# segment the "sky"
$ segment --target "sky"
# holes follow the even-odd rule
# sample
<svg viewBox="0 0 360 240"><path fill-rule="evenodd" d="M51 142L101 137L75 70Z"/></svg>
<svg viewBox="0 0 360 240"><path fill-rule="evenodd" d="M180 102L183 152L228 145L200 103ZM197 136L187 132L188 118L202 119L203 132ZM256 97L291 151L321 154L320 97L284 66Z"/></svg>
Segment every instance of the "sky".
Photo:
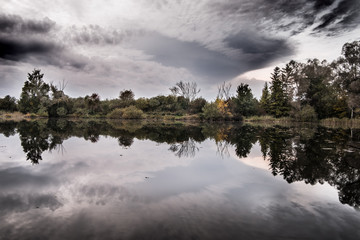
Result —
<svg viewBox="0 0 360 240"><path fill-rule="evenodd" d="M218 86L224 82L232 85L232 94L235 95L236 87L241 83L249 83L255 97L259 98L265 81L269 81L272 72L275 66L283 67L290 59L302 62L312 58L325 59L331 62L341 55L341 48L344 43L360 40L360 0L299 0L295 1L279 0L123 0L56 0L52 1L38 0L0 0L0 98L9 95L19 98L27 74L35 69L41 69L45 82L60 86L62 82L66 83L65 93L72 97L83 96L98 93L103 100L117 98L121 90L130 89L135 93L136 98L170 94L170 88L180 81L195 82L201 90L199 95L209 100L216 99Z"/></svg>

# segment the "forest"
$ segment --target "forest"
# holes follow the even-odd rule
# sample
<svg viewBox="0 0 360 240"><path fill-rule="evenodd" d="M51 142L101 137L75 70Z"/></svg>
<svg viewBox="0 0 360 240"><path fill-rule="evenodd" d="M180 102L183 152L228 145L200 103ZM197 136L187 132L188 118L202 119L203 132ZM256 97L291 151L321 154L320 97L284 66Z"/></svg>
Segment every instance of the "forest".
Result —
<svg viewBox="0 0 360 240"><path fill-rule="evenodd" d="M38 117L61 118L65 117L84 118L142 119L140 118L173 120L178 119L217 120L240 120L254 116L270 116L274 118L288 118L293 121L306 122L312 122L329 118L350 119L359 118L360 108L360 41L343 44L340 57L332 62L310 59L305 62L290 61L282 68L276 67L270 77L270 81L265 83L260 100L255 98L249 85L242 83L236 87L236 95L231 94L231 84L225 83L218 85L218 93L214 101L209 101L199 96L200 90L196 83L180 81L170 88L169 96L161 95L149 98L135 98L135 93L130 89L120 91L118 99L101 99L98 93L93 93L82 97L72 98L65 94L66 82L62 83L58 86L44 81L44 75L40 69L33 69L24 83L19 100L8 95L0 99L0 110L3 115L18 111L31 117Z"/></svg>

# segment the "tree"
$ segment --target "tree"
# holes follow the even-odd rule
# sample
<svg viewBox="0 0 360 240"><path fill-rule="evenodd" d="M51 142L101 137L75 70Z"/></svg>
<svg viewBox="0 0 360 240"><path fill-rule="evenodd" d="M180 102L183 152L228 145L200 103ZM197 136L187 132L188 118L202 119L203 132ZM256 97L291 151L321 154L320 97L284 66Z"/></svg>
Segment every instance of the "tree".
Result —
<svg viewBox="0 0 360 240"><path fill-rule="evenodd" d="M89 110L91 114L93 114L97 111L99 111L100 105L100 96L96 93L94 93L90 96L85 96L85 101Z"/></svg>
<svg viewBox="0 0 360 240"><path fill-rule="evenodd" d="M351 111L351 118L353 118L355 109L360 106L360 41L355 41L351 43L346 43L342 48L342 53L343 57L339 58L338 63L340 67L339 72L339 78L338 83L343 90L347 96L347 102L348 106Z"/></svg>
<svg viewBox="0 0 360 240"><path fill-rule="evenodd" d="M202 110L204 118L210 120L214 120L221 119L223 116L218 107L218 104L215 102L211 102L213 103L206 103Z"/></svg>
<svg viewBox="0 0 360 240"><path fill-rule="evenodd" d="M3 110L12 112L17 110L16 98L15 100L15 98L10 96L11 95L7 95L3 98L0 98L0 110Z"/></svg>
<svg viewBox="0 0 360 240"><path fill-rule="evenodd" d="M205 99L200 97L201 98L196 98L195 100L190 103L189 108L189 112L194 114L196 113L200 113L203 107L204 107L207 102Z"/></svg>
<svg viewBox="0 0 360 240"><path fill-rule="evenodd" d="M270 86L271 91L270 112L273 116L278 117L289 116L290 106L288 102L288 97L284 91L284 87L281 80L280 69L279 67L276 67L273 72L271 78L272 79L271 88Z"/></svg>
<svg viewBox="0 0 360 240"><path fill-rule="evenodd" d="M60 82L59 87L56 86L51 83L50 86L51 94L52 96L51 103L47 108L47 112L49 117L63 117L67 115L72 109L72 105L70 99L64 92L66 85L65 81L61 82L63 83Z"/></svg>
<svg viewBox="0 0 360 240"><path fill-rule="evenodd" d="M119 95L120 100L126 102L126 103L130 103L130 102L134 101L134 96L135 96L133 92L131 91L133 90L124 90L120 92L120 97Z"/></svg>
<svg viewBox="0 0 360 240"><path fill-rule="evenodd" d="M264 88L263 88L261 97L260 101L260 105L265 112L269 114L270 112L270 91L269 91L267 82L265 82Z"/></svg>
<svg viewBox="0 0 360 240"><path fill-rule="evenodd" d="M230 95L230 91L232 86L231 83L226 84L224 81L223 84L219 85L218 88L218 93L217 98L219 99L223 99L227 101L229 100L231 96Z"/></svg>
<svg viewBox="0 0 360 240"><path fill-rule="evenodd" d="M172 94L176 96L177 95L182 96L192 101L196 98L196 96L200 91L200 89L197 89L197 84L194 82L187 82L185 83L181 81L177 83L176 83L174 87L170 88L170 90L172 93Z"/></svg>
<svg viewBox="0 0 360 240"><path fill-rule="evenodd" d="M305 91L305 97L302 101L302 105L310 104L314 108L320 119L330 117L335 117L334 108L337 98L334 89L331 85L331 82L334 78L332 69L329 65L325 60L321 62L317 59L310 59L304 67L302 71L303 71L303 75L307 80L307 87Z"/></svg>
<svg viewBox="0 0 360 240"><path fill-rule="evenodd" d="M248 84L245 84L241 83L237 88L237 95L235 99L234 98L235 104L236 113L243 116L247 116L254 115L256 111L255 107L256 105L256 100L253 96L252 92Z"/></svg>
<svg viewBox="0 0 360 240"><path fill-rule="evenodd" d="M28 73L28 80L24 84L21 95L19 103L19 110L24 113L36 113L42 107L46 107L49 97L48 93L50 88L48 84L43 81L43 75L40 69L34 69L32 73Z"/></svg>

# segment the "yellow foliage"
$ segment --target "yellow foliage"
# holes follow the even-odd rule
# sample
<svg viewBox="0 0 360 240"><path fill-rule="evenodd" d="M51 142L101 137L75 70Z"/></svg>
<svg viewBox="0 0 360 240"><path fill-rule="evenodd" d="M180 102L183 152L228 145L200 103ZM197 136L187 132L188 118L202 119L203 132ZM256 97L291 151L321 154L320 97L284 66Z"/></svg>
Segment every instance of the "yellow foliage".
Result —
<svg viewBox="0 0 360 240"><path fill-rule="evenodd" d="M217 98L215 101L215 103L219 111L224 117L231 116L232 116L232 115L229 108L229 103L221 99Z"/></svg>

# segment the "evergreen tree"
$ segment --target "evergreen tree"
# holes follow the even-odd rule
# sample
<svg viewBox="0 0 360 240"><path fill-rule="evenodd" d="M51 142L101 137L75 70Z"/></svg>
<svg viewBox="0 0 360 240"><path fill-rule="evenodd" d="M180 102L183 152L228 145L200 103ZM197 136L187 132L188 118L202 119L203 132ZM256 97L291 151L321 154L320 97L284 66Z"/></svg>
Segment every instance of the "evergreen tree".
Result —
<svg viewBox="0 0 360 240"><path fill-rule="evenodd" d="M290 106L288 102L288 97L285 92L284 89L283 82L282 84L281 77L280 68L276 67L273 72L271 77L272 81L271 88L270 86L271 91L270 112L273 116L278 117L288 116L290 111Z"/></svg>
<svg viewBox="0 0 360 240"><path fill-rule="evenodd" d="M19 103L19 110L24 113L37 113L40 108L45 106L49 100L49 95L48 95L50 87L48 84L43 81L43 75L40 69L34 69L32 73L28 73L28 80L24 84L21 95Z"/></svg>
<svg viewBox="0 0 360 240"><path fill-rule="evenodd" d="M256 99L254 99L252 92L248 84L245 84L241 83L237 88L237 95L234 100L235 102L235 109L237 114L243 116L247 116L254 115L256 111Z"/></svg>
<svg viewBox="0 0 360 240"><path fill-rule="evenodd" d="M260 101L260 105L264 110L266 113L270 113L270 93L267 82L266 81L264 87L262 91L262 95Z"/></svg>

